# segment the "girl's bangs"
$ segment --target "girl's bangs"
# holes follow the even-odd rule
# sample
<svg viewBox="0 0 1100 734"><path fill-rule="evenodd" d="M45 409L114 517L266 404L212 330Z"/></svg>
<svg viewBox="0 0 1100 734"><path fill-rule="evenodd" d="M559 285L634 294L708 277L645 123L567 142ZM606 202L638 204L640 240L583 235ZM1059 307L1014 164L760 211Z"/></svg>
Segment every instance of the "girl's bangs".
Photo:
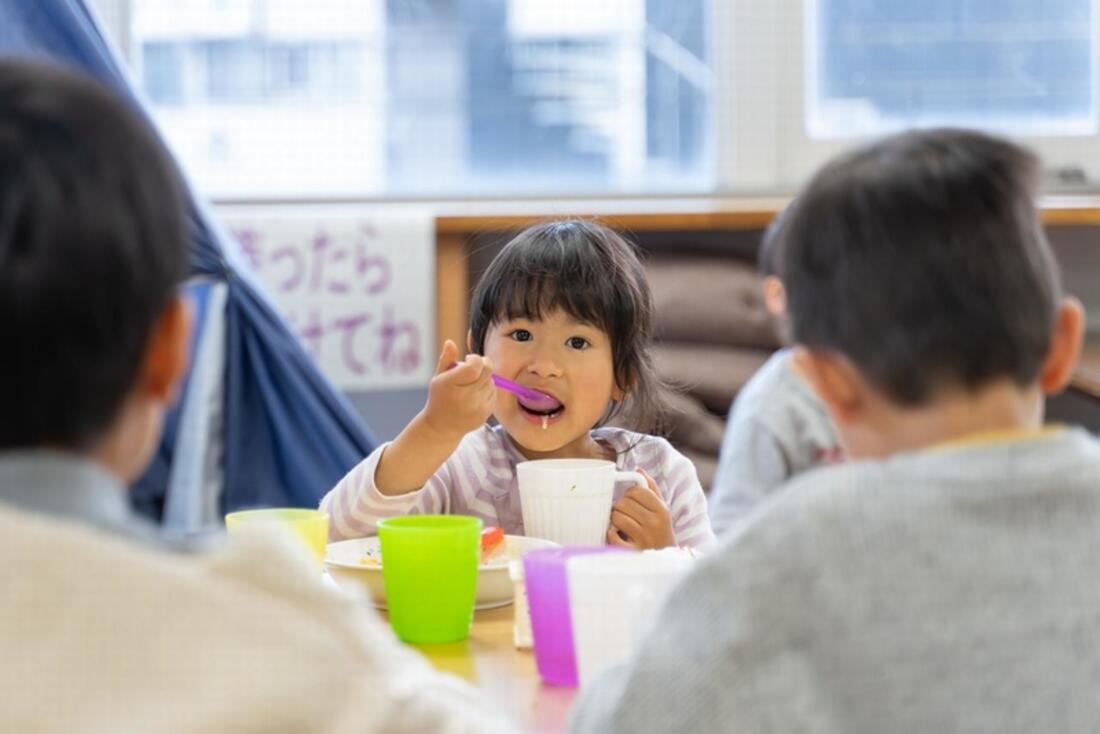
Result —
<svg viewBox="0 0 1100 734"><path fill-rule="evenodd" d="M579 322L594 325L609 334L611 329L610 319L613 312L613 305L607 297L605 288L562 275L547 273L533 273L527 272L516 275L496 284L497 292L492 302L497 306L491 319L492 323L521 318L539 322L559 308Z"/></svg>

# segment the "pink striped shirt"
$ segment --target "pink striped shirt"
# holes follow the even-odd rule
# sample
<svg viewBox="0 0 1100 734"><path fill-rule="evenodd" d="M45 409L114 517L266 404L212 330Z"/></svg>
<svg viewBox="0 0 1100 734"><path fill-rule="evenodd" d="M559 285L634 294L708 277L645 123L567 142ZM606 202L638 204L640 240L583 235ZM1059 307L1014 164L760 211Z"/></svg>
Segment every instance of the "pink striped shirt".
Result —
<svg viewBox="0 0 1100 734"><path fill-rule="evenodd" d="M330 538L334 540L375 535L377 519L406 514L465 514L481 518L486 524L502 527L506 533L522 535L524 531L515 467L517 463L525 460L501 426L486 426L467 435L456 450L420 490L397 496L382 495L374 484L375 471L384 446L379 447L344 477L321 501L321 508L331 514ZM641 469L653 478L670 513L677 542L681 546L706 547L715 540L708 518L706 498L692 463L662 438L640 434L617 428L599 428L592 431L593 438L615 451L619 469L627 471ZM629 488L626 483L616 484L615 499L619 499Z"/></svg>

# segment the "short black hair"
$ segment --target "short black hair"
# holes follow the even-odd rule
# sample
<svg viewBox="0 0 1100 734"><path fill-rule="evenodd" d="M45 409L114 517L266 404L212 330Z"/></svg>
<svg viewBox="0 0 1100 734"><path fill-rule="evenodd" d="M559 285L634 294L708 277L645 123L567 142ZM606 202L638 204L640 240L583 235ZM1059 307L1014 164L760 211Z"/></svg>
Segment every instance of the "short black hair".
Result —
<svg viewBox="0 0 1100 734"><path fill-rule="evenodd" d="M898 134L843 154L823 167L803 189L779 231L780 275L786 284L793 337L798 344L838 351L852 360L866 377L900 405L920 405L941 389L976 389L996 378L1010 377L1023 387L1035 381L1050 344L1061 288L1059 276L1036 206L1040 162L1030 151L1008 141L975 131L939 129Z"/></svg>
<svg viewBox="0 0 1100 734"><path fill-rule="evenodd" d="M775 215L763 232L757 254L757 265L759 273L764 276L779 276L779 251L780 231L785 221L787 211L791 208L789 204Z"/></svg>
<svg viewBox="0 0 1100 734"><path fill-rule="evenodd" d="M612 348L614 377L618 387L627 393L625 402L613 406L601 423L623 413L633 427L647 427L661 411L660 384L648 348L652 334L653 310L652 299L642 264L634 247L618 233L594 221L571 219L537 224L524 230L502 248L481 277L472 298L470 324L473 351L483 353L488 330L496 323L515 318L539 320L558 307L578 321L593 325L608 334Z"/></svg>
<svg viewBox="0 0 1100 734"><path fill-rule="evenodd" d="M0 448L49 446L85 450L110 426L135 382L153 328L186 272L185 212L179 174L149 123L124 99L89 77L39 62L0 57L0 350Z"/></svg>

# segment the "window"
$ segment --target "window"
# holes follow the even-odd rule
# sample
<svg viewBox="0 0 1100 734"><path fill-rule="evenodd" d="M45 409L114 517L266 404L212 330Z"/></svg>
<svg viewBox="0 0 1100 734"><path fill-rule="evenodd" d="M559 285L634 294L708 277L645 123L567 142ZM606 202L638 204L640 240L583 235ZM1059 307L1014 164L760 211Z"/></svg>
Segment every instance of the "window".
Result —
<svg viewBox="0 0 1100 734"><path fill-rule="evenodd" d="M991 128L1018 134L1079 134L1096 132L1095 78L1093 73L1094 39L1091 30L1092 0L927 0L923 2L868 3L863 0L818 0L809 4L809 32L807 129L813 137L849 137L882 133L916 125L952 125Z"/></svg>
<svg viewBox="0 0 1100 734"><path fill-rule="evenodd" d="M735 131L719 148L719 187L729 191L792 191L826 160L860 140L908 127L946 125L972 127L1010 136L1038 151L1048 169L1048 190L1094 187L1100 182L1100 125L1097 102L1098 0L798 0L732 0L716 23L730 30L734 41L727 50L715 47L714 67L718 83L714 96L723 128Z"/></svg>
<svg viewBox="0 0 1100 734"><path fill-rule="evenodd" d="M975 127L1013 136L1038 151L1049 168L1052 188L1100 186L1099 0L435 0L94 0L130 9L121 37L130 39L131 60L167 136L205 192L221 198L360 196L403 197L698 193L755 194L792 191L825 160L859 140L912 126L951 125Z"/></svg>
<svg viewBox="0 0 1100 734"><path fill-rule="evenodd" d="M146 45L144 56L144 74L145 90L154 104L166 106L181 105L184 100L183 77L183 62L177 44L152 42Z"/></svg>
<svg viewBox="0 0 1100 734"><path fill-rule="evenodd" d="M708 0L620 0L604 3L581 0L149 0L130 0L130 58L157 121L199 186L215 197L417 196L706 191L712 187L710 103L711 77L706 38Z"/></svg>

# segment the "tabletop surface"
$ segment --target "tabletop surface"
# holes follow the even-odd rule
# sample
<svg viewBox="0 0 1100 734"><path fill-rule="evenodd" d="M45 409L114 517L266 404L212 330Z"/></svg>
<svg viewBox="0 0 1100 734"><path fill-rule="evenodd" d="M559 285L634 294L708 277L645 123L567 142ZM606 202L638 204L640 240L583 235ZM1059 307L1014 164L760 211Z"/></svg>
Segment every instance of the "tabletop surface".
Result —
<svg viewBox="0 0 1100 734"><path fill-rule="evenodd" d="M454 674L470 682L480 690L491 704L499 706L524 732L559 732L565 730L569 713L577 692L575 688L544 685L539 679L532 651L516 649L513 640L513 604L500 608L476 612L470 636L467 640L457 643L411 646L423 653L436 669Z"/></svg>

